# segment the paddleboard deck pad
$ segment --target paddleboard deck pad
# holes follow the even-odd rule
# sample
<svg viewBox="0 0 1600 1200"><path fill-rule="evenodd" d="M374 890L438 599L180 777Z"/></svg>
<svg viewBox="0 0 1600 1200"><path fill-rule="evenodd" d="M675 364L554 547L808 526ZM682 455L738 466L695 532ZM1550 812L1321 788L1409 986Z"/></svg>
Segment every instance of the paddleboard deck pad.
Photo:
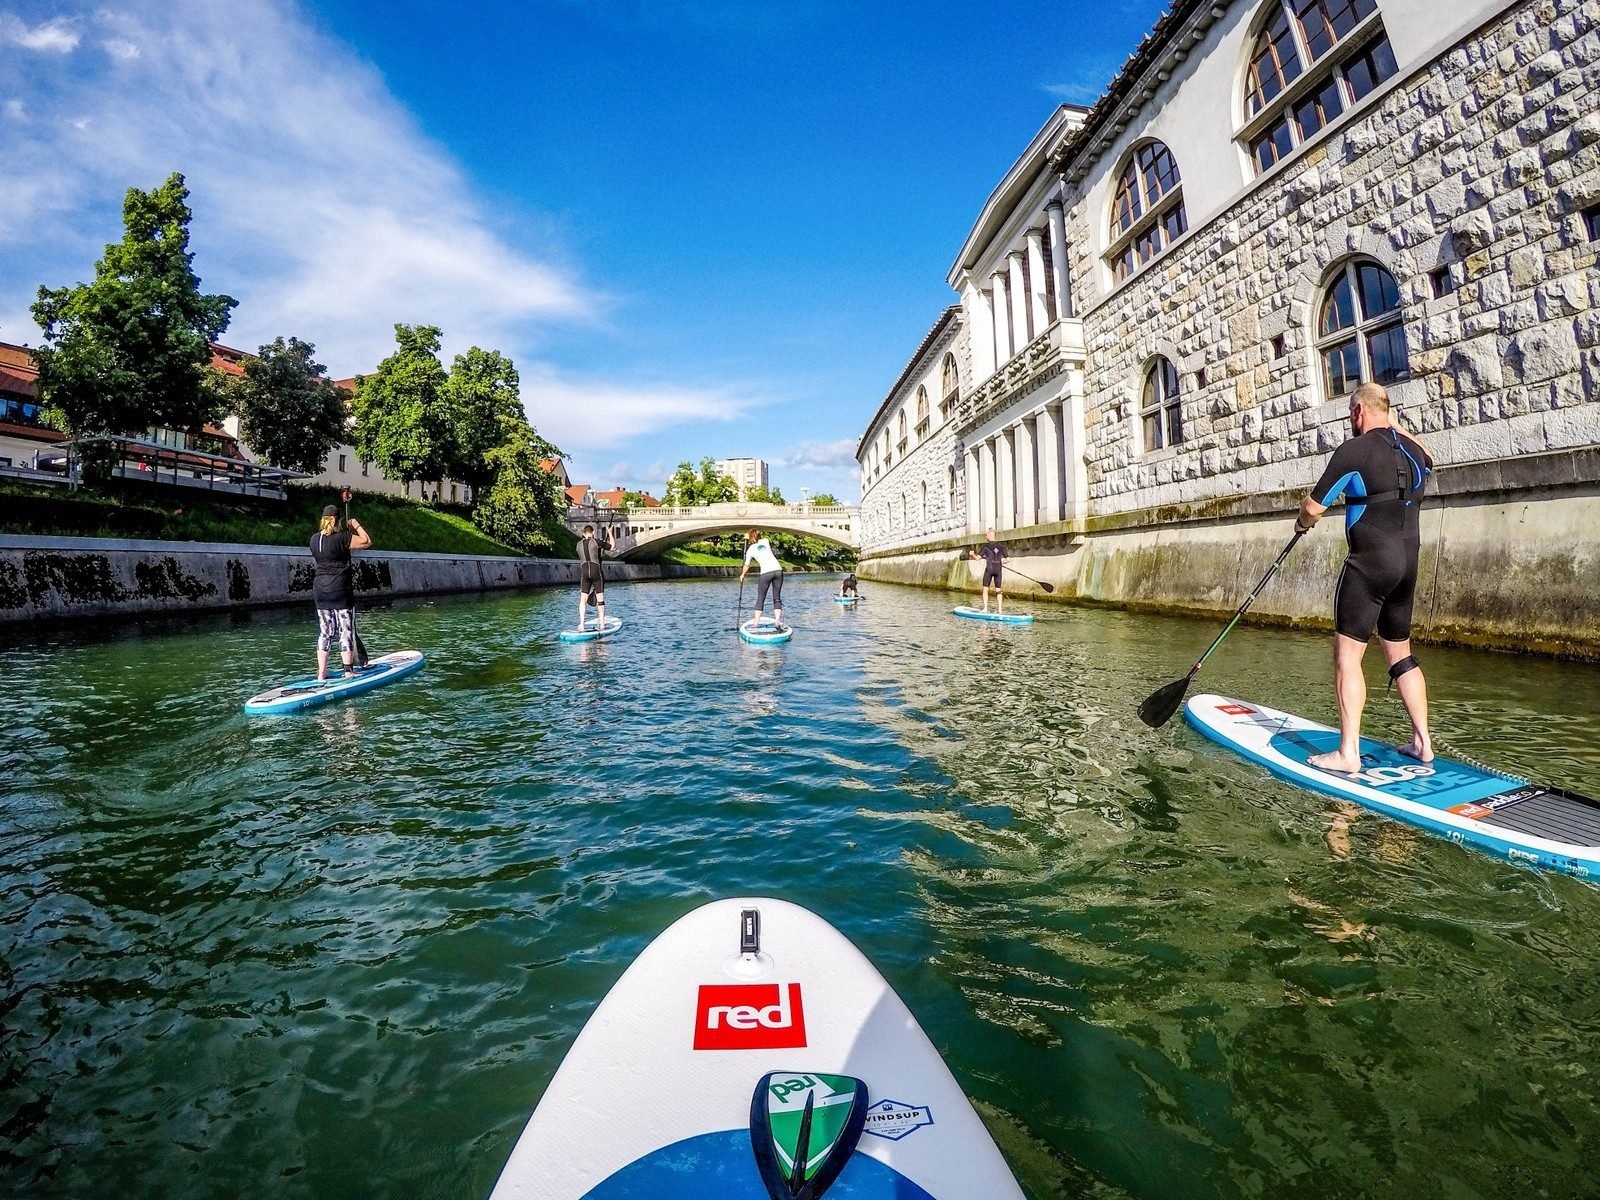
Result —
<svg viewBox="0 0 1600 1200"><path fill-rule="evenodd" d="M745 641L754 644L776 644L786 642L793 637L793 626L775 626L768 622L747 621L739 626L739 635Z"/></svg>
<svg viewBox="0 0 1600 1200"><path fill-rule="evenodd" d="M1009 624L1024 624L1033 623L1035 619L1032 615L989 612L967 606L956 606L951 610L955 615L967 618Z"/></svg>
<svg viewBox="0 0 1600 1200"><path fill-rule="evenodd" d="M1440 756L1425 765L1384 743L1363 737L1361 771L1355 774L1334 773L1308 765L1309 756L1338 749L1338 730L1265 706L1216 695L1196 695L1185 703L1186 718L1198 731L1290 782L1366 806L1464 845L1472 845L1511 860L1600 881L1600 800L1516 779Z"/></svg>
<svg viewBox="0 0 1600 1200"><path fill-rule="evenodd" d="M827 922L799 906L773 899L730 899L706 905L678 920L645 949L603 1000L575 1040L511 1153L490 1200L768 1200L772 1195L849 1200L1018 1200L1024 1196L986 1129L916 1020L868 960ZM816 1187L830 1170L838 1175L831 1186Z"/></svg>
<svg viewBox="0 0 1600 1200"><path fill-rule="evenodd" d="M607 617L603 624L582 629L562 630L558 636L561 642L569 643L595 640L613 635L622 628L621 618Z"/></svg>
<svg viewBox="0 0 1600 1200"><path fill-rule="evenodd" d="M245 702L243 711L249 715L280 715L346 698L386 685L421 669L425 660L422 652L410 650L388 654L372 659L366 671L332 674L324 682L313 678L297 681L259 693Z"/></svg>

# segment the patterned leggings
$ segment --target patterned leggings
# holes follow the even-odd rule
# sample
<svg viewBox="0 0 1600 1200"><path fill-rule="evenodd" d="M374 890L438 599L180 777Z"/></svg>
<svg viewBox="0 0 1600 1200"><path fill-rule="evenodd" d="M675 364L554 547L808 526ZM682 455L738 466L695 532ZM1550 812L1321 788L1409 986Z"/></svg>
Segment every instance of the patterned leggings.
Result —
<svg viewBox="0 0 1600 1200"><path fill-rule="evenodd" d="M355 613L353 609L330 610L318 608L319 632L317 647L320 652L331 652L336 641L342 655L352 656L356 653Z"/></svg>

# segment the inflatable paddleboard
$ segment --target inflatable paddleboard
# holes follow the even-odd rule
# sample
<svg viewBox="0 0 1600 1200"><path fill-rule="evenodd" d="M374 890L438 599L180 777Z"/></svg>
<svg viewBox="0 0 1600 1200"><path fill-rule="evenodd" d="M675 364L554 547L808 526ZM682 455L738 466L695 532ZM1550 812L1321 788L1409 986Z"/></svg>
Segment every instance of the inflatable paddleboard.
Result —
<svg viewBox="0 0 1600 1200"><path fill-rule="evenodd" d="M421 669L425 661L422 652L409 650L387 654L373 659L366 671L332 674L324 682L313 678L297 681L259 693L245 702L243 711L249 715L280 715L346 698L386 685Z"/></svg>
<svg viewBox="0 0 1600 1200"><path fill-rule="evenodd" d="M1198 731L1292 783L1355 802L1464 845L1472 845L1508 859L1600 881L1600 800L1515 779L1441 756L1426 765L1381 742L1362 738L1362 771L1349 776L1309 766L1307 757L1338 749L1338 730L1260 705L1214 695L1198 695L1185 702L1186 717Z"/></svg>
<svg viewBox="0 0 1600 1200"><path fill-rule="evenodd" d="M1004 614L996 612L987 612L967 606L956 606L951 610L955 615L967 618L1009 624L1024 624L1031 623L1035 620L1034 616L1023 614Z"/></svg>
<svg viewBox="0 0 1600 1200"><path fill-rule="evenodd" d="M607 617L602 627L586 627L581 630L574 629L564 630L558 635L561 642L572 643L600 639L616 633L622 626L621 618Z"/></svg>
<svg viewBox="0 0 1600 1200"><path fill-rule="evenodd" d="M739 626L739 635L744 641L754 644L776 644L786 642L793 637L793 626L778 627L769 623L752 620Z"/></svg>
<svg viewBox="0 0 1600 1200"><path fill-rule="evenodd" d="M859 597L835 596L833 599L835 603L852 606L858 602Z"/></svg>
<svg viewBox="0 0 1600 1200"><path fill-rule="evenodd" d="M804 908L773 899L730 899L707 904L677 921L645 949L600 1004L574 1042L511 1153L490 1200L764 1200L825 1195L826 1200L1022 1200L1023 1193L965 1095L913 1016L869 961L842 934Z"/></svg>

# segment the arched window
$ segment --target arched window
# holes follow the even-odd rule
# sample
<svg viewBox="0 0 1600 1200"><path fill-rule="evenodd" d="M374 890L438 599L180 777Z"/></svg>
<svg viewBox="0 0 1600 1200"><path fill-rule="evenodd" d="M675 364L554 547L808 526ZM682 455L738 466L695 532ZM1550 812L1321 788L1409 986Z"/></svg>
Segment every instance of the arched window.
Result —
<svg viewBox="0 0 1600 1200"><path fill-rule="evenodd" d="M947 468L947 483L945 515L950 517L954 513L956 498L956 471L953 466Z"/></svg>
<svg viewBox="0 0 1600 1200"><path fill-rule="evenodd" d="M1180 174L1173 156L1160 141L1147 141L1136 148L1118 180L1113 202L1109 257L1115 279L1119 282L1129 277L1135 269L1159 255L1188 228L1182 193Z"/></svg>
<svg viewBox="0 0 1600 1200"><path fill-rule="evenodd" d="M1164 357L1158 357L1148 368L1145 379L1141 407L1143 438L1142 448L1146 453L1181 443L1184 439L1178 374L1172 363Z"/></svg>
<svg viewBox="0 0 1600 1200"><path fill-rule="evenodd" d="M928 435L931 428L931 422L928 397L925 387L919 386L916 397L916 420L915 433L919 442Z"/></svg>
<svg viewBox="0 0 1600 1200"><path fill-rule="evenodd" d="M940 405L941 420L948 421L953 414L960 398L960 390L958 369L954 355L947 353L943 361L941 388L942 399Z"/></svg>
<svg viewBox="0 0 1600 1200"><path fill-rule="evenodd" d="M1253 45L1245 83L1246 124L1241 139L1248 147L1258 173L1273 166L1396 73L1396 62L1374 0L1267 0L1264 20Z"/></svg>
<svg viewBox="0 0 1600 1200"><path fill-rule="evenodd" d="M1316 345L1322 365L1326 399L1336 399L1353 391L1364 381L1387 385L1411 378L1400 293L1394 277L1375 261L1357 258L1343 265L1328 284L1318 317Z"/></svg>
<svg viewBox="0 0 1600 1200"><path fill-rule="evenodd" d="M926 481L922 481L920 488L919 524L926 524L929 518L928 501L928 486Z"/></svg>
<svg viewBox="0 0 1600 1200"><path fill-rule="evenodd" d="M903 457L906 452L908 444L907 426L907 417L905 409L902 407L898 414L897 425L897 452Z"/></svg>

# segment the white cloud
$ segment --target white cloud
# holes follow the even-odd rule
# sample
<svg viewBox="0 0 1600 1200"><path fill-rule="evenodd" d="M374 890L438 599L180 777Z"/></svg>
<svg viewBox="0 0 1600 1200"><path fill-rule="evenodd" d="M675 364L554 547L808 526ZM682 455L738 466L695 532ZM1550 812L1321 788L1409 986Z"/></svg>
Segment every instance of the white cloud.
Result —
<svg viewBox="0 0 1600 1200"><path fill-rule="evenodd" d="M46 53L68 54L75 50L82 38L66 18L59 18L37 26L29 26L14 14L0 12L0 45L14 45L23 49Z"/></svg>
<svg viewBox="0 0 1600 1200"><path fill-rule="evenodd" d="M102 41L102 46L109 55L120 60L128 61L138 58L141 52L139 46L135 43L122 38L110 38Z"/></svg>
<svg viewBox="0 0 1600 1200"><path fill-rule="evenodd" d="M1070 82L1044 85L1043 91L1057 99L1071 104L1083 106L1092 106L1104 92L1106 85L1102 82Z"/></svg>
<svg viewBox="0 0 1600 1200"><path fill-rule="evenodd" d="M12 98L6 100L0 108L6 118L14 121L23 122L29 120L24 101L18 98Z"/></svg>
<svg viewBox="0 0 1600 1200"><path fill-rule="evenodd" d="M104 243L119 236L118 205L127 186L154 187L174 170L184 173L191 191L196 266L206 285L241 300L225 340L248 347L291 333L311 341L336 375L369 369L392 348L395 322L439 324L451 352L474 342L524 354L549 321L592 321L607 305L550 246L530 251L510 242L449 154L423 134L371 67L342 44L302 21L288 0L135 0L95 15L95 33L117 60L75 60L69 68L36 59L22 79L35 120L31 127L7 125L8 188L0 193L0 248L16 267L19 245L46 257L39 278L0 285L0 307L14 305L39 282L58 284L86 278Z"/></svg>
<svg viewBox="0 0 1600 1200"><path fill-rule="evenodd" d="M727 388L693 388L662 384L640 385L563 377L546 367L521 370L521 394L530 419L544 436L570 453L606 449L675 424L698 421L732 421L758 405L756 400Z"/></svg>
<svg viewBox="0 0 1600 1200"><path fill-rule="evenodd" d="M792 448L784 453L778 461L779 466L792 469L837 470L854 468L858 465L855 458L856 442L852 439L840 439L826 443L808 442Z"/></svg>

